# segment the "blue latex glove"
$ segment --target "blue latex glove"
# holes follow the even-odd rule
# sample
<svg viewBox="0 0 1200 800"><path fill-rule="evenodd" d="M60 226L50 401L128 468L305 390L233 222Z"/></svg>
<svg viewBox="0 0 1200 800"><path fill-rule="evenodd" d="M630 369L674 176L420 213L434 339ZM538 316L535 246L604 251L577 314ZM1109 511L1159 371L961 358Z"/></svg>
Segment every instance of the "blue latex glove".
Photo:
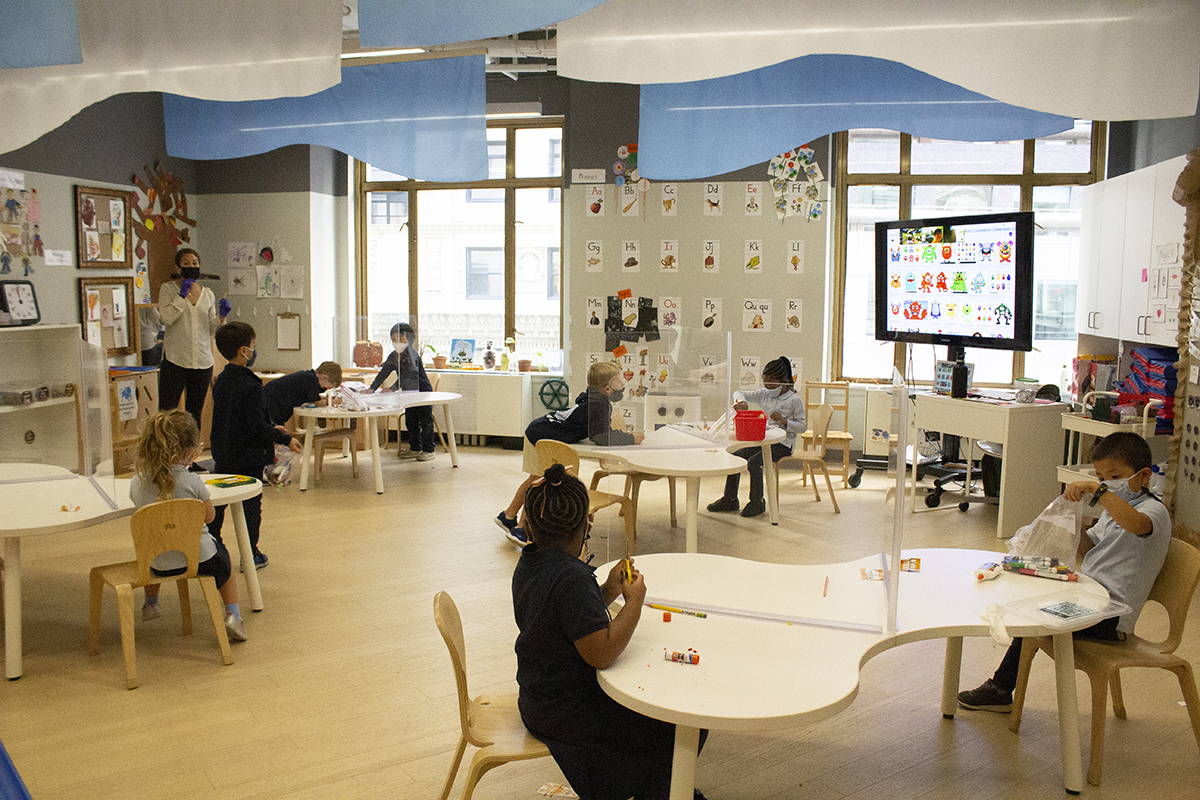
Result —
<svg viewBox="0 0 1200 800"><path fill-rule="evenodd" d="M221 298L218 303L218 313L221 318L226 318L232 309L230 302L225 298Z"/></svg>
<svg viewBox="0 0 1200 800"><path fill-rule="evenodd" d="M182 281L180 291L180 297L186 298L188 295L191 288L195 282L195 280L189 278Z"/></svg>

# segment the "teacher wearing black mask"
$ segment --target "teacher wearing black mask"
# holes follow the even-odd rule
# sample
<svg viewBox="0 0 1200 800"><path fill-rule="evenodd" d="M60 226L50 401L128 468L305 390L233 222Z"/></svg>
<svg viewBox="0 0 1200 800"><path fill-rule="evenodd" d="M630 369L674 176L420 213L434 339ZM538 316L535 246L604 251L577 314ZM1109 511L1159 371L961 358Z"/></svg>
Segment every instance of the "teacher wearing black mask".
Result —
<svg viewBox="0 0 1200 800"><path fill-rule="evenodd" d="M159 410L176 408L186 390L185 408L194 418L199 427L214 364L211 344L213 335L230 311L228 300L222 299L218 305L212 291L198 283L200 275L200 257L194 249L186 248L176 251L175 262L181 277L176 281L165 283L160 288L158 308L163 326L163 358L159 368Z"/></svg>

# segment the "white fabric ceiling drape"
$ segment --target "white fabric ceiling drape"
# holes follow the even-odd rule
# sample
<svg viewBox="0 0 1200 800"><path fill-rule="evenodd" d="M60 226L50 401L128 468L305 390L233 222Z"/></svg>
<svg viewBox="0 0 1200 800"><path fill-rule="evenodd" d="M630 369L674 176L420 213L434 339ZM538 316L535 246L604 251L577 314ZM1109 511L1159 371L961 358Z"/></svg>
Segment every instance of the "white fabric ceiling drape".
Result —
<svg viewBox="0 0 1200 800"><path fill-rule="evenodd" d="M7 109L0 130L0 153L24 146L65 122L84 107L110 96L125 92L160 91L213 100L248 100L312 94L337 84L340 79L341 4L308 0L205 0L201 2L163 2L159 0L78 0L78 20L83 63L0 71L0 108Z"/></svg>
<svg viewBox="0 0 1200 800"><path fill-rule="evenodd" d="M588 81L642 84L693 81L741 73L811 54L861 55L896 61L1005 103L1039 111L1088 119L1121 120L1193 116L1200 90L1200 2L1194 0L1012 0L985 3L956 0L702 0L612 0L557 26L558 74Z"/></svg>

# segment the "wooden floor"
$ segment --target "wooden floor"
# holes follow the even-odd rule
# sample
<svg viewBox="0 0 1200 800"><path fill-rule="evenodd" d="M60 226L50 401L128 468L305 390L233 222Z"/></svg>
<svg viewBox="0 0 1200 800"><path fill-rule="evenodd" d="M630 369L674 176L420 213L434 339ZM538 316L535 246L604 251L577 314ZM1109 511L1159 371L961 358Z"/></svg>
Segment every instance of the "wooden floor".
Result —
<svg viewBox="0 0 1200 800"><path fill-rule="evenodd" d="M448 589L464 615L472 693L516 691L510 576L519 554L491 521L522 478L519 452L463 447L457 471L443 452L432 463L400 462L392 451L384 456L385 496L374 495L369 453L355 481L347 460L329 457L320 487L303 494L293 487L266 490L262 544L271 565L260 573L266 611L244 615L249 641L234 645L235 664L223 667L198 592L193 595L196 634L180 637L177 596L168 587L161 619L136 625L140 689L126 692L113 594L105 597L103 650L97 658L87 655L87 578L89 567L132 557L127 519L72 534L25 540L25 677L0 684L0 736L34 797L82 798L160 796L437 798L458 737L458 713L449 658L432 620L432 596ZM1021 735L1007 731L1007 716L968 711L947 722L939 713L943 645L929 642L892 649L864 666L858 699L842 714L813 726L761 734L714 731L699 761L697 784L710 800L773 798L1063 797L1051 665L1044 657L1036 661ZM840 561L879 551L892 526L884 475L867 472L860 489L839 491L840 516L791 476L784 479L781 525L701 512L700 550L784 563ZM1084 788L1090 798L1196 797L1200 781L1200 757L1173 677L1165 672L1135 671L1124 679L1128 720L1109 719L1103 788ZM905 545L996 548L994 506L907 516ZM484 777L476 798L537 798L540 785L563 780L551 759L501 767ZM683 550L684 531L669 528L665 481L642 486L638 551ZM973 639L964 647L963 688L988 678L1002 653L986 639ZM599 562L619 555L622 527L615 515L601 511L591 541ZM1200 663L1200 606L1194 601L1181 654ZM1080 673L1081 731L1087 756L1089 691ZM1140 633L1162 631L1165 617L1157 607L1143 614ZM702 485L703 503L718 497L720 484L714 479Z"/></svg>

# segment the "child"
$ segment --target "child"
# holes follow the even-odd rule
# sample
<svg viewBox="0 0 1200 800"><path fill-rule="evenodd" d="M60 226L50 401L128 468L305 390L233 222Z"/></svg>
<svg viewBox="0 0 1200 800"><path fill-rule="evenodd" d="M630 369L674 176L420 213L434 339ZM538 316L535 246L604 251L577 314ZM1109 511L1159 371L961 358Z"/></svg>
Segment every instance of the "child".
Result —
<svg viewBox="0 0 1200 800"><path fill-rule="evenodd" d="M1109 618L1073 634L1078 638L1122 641L1131 633L1166 557L1172 529L1169 513L1160 500L1147 490L1153 460L1150 449L1142 438L1131 432L1119 432L1098 440L1093 448L1092 457L1098 480L1069 483L1062 494L1067 500L1078 501L1091 494L1093 505L1102 509L1099 519L1081 538L1079 552L1082 557L1079 571L1103 585L1113 599L1128 604L1132 610L1124 616ZM1009 648L993 677L975 689L958 693L958 704L967 709L1010 713L1019 664L1021 640L1017 637Z"/></svg>
<svg viewBox="0 0 1200 800"><path fill-rule="evenodd" d="M209 492L202 478L187 469L199 450L199 431L191 415L180 408L154 414L148 419L138 444L136 459L136 474L130 483L130 500L139 508L154 502L176 498L196 498L205 502L205 523L211 523L216 514ZM230 641L243 641L247 638L240 615L236 582L231 579L231 563L229 554L221 539L212 535L206 524L200 543L198 574L214 576L226 608L225 625ZM150 567L160 577L186 572L186 558L177 550L156 556ZM145 599L142 611L142 620L151 620L160 616L159 596L160 584L145 586Z"/></svg>
<svg viewBox="0 0 1200 800"><path fill-rule="evenodd" d="M218 351L229 361L213 385L212 451L216 472L244 475L261 479L265 466L275 462L274 444L286 445L295 453L302 453L302 445L280 426L272 426L262 382L249 368L257 357L255 331L249 324L234 321L224 324L216 331L215 338ZM261 519L261 495L242 502L256 569L267 566L268 558L258 548ZM223 507L217 510L212 530L219 539L225 511Z"/></svg>
<svg viewBox="0 0 1200 800"><path fill-rule="evenodd" d="M339 387L342 381L342 369L338 363L331 361L322 362L315 370L296 371L265 384L263 387L271 420L276 425L285 425L291 417L294 408L310 403L315 403L319 406L325 405L321 394L326 390Z"/></svg>
<svg viewBox="0 0 1200 800"><path fill-rule="evenodd" d="M639 570L631 568L632 582L624 582L622 563L615 565L602 586L597 584L593 569L579 559L588 536L588 490L581 481L555 464L531 485L524 503L525 521L533 542L523 549L512 579L513 609L520 632L514 645L518 661L519 707L523 722L532 734L544 742L575 792L584 800L624 800L629 797L664 796L669 789L675 726L627 709L606 695L599 685L595 671L612 665L625 649L639 621L647 587ZM610 622L606 608L620 595L625 604ZM702 731L700 741L702 747L708 731Z"/></svg>
<svg viewBox="0 0 1200 800"><path fill-rule="evenodd" d="M422 361L416 346L417 342L415 331L409 323L398 323L392 327L390 334L393 344L393 351L384 362L368 391L375 392L394 371L397 375L397 388L402 391L432 391L432 386L424 369ZM409 449L400 453L401 458L415 458L419 461L428 461L435 458L435 433L433 423L433 412L431 406L417 406L404 409L405 420L410 439Z"/></svg>
<svg viewBox="0 0 1200 800"><path fill-rule="evenodd" d="M541 473L540 464L535 445L540 439L551 439L568 443L573 443L588 439L601 446L641 444L642 433L632 433L612 428L612 403L622 400L624 383L620 368L616 362L596 362L588 369L588 389L576 398L576 404L569 409L552 413L534 420L527 427L525 434L523 465L528 476L518 489L508 507L497 515L495 520L510 540L524 547L528 540L524 530L518 526L517 516L524 503L527 490Z"/></svg>
<svg viewBox="0 0 1200 800"><path fill-rule="evenodd" d="M797 433L803 433L807 427L804 403L794 391L794 379L789 358L782 356L766 364L763 371L763 389L749 392L734 391L734 410L745 410L749 407L747 401L757 403L768 416L768 426L782 428L787 432L783 441L771 445L772 461L776 462L793 452ZM760 516L766 509L763 494L763 460L761 446L752 446L735 451L735 455L746 459L750 478L750 494L748 502L741 512L742 517ZM712 512L731 512L739 509L738 492L740 473L733 473L728 476L723 496L706 507Z"/></svg>

